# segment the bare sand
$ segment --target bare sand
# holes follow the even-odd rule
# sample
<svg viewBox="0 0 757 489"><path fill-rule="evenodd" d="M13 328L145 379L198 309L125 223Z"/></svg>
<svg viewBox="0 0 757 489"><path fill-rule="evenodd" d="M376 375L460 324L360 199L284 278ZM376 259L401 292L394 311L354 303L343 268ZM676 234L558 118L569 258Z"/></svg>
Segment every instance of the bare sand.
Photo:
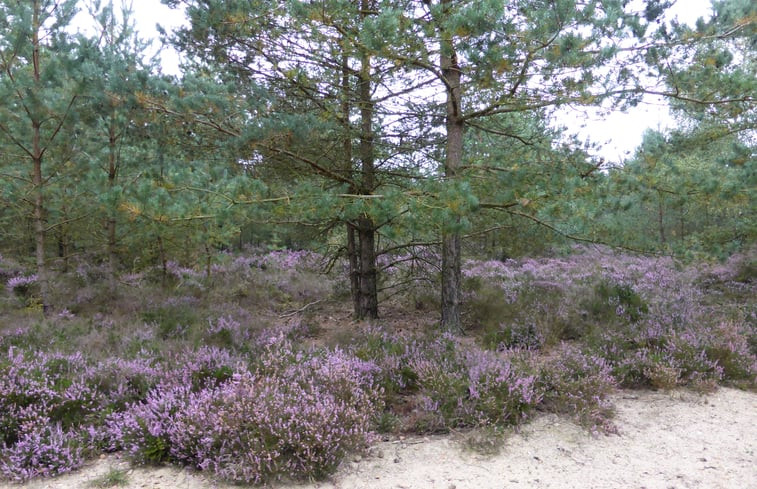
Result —
<svg viewBox="0 0 757 489"><path fill-rule="evenodd" d="M374 446L367 455L348 457L330 480L303 484L279 483L271 486L278 489L450 489L572 488L675 489L691 488L714 489L757 489L757 394L722 387L713 394L701 395L688 391L656 392L620 392L615 395L619 435L593 437L585 430L562 418L552 415L542 415L505 438L497 455L487 455L471 449L465 441L474 435L468 433L385 441ZM128 481L126 489L229 489L241 487L214 482L202 474L187 469L133 467L113 454L93 462L75 473L53 479L37 480L21 485L0 482L1 489L64 489L91 488L93 482L113 468L123 470Z"/></svg>

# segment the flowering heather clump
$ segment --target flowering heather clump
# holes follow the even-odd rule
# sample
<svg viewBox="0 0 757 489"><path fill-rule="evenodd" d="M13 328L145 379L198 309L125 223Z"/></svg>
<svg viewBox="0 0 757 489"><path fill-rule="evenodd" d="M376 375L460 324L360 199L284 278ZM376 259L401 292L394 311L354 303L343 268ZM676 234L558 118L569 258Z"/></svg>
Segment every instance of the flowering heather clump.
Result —
<svg viewBox="0 0 757 489"><path fill-rule="evenodd" d="M724 379L748 387L757 388L757 352L752 351L749 344L750 334L753 336L757 335L757 328L753 327L751 332L746 324L733 321L723 321L713 328L707 330L708 341L705 350L708 358L715 361L722 370Z"/></svg>
<svg viewBox="0 0 757 489"><path fill-rule="evenodd" d="M717 332L698 325L677 329L657 323L645 323L629 333L612 332L603 336L595 351L610 362L615 376L623 387L644 387L667 388L675 386L732 380L753 381L757 369L754 355L749 354L745 338L735 341L727 336L727 329L721 337Z"/></svg>
<svg viewBox="0 0 757 489"><path fill-rule="evenodd" d="M66 355L39 353L29 360L23 353L10 349L6 358L0 361L0 430L4 443L13 445L19 437L22 427L39 422L61 423L65 429L83 423L87 417L96 411L98 406L97 393L85 383L85 377L89 369L81 355Z"/></svg>
<svg viewBox="0 0 757 489"><path fill-rule="evenodd" d="M608 323L615 324L638 320L648 311L647 298L639 292L639 277L646 271L659 269L661 262L618 255L606 250L586 249L568 257L498 261L467 261L463 270L466 283L471 326L483 326L484 342L492 349L522 348L536 349L565 340L580 340L593 334Z"/></svg>
<svg viewBox="0 0 757 489"><path fill-rule="evenodd" d="M25 297L29 294L31 289L37 282L38 276L35 274L26 276L18 275L10 278L6 283L6 288L9 292L21 297Z"/></svg>
<svg viewBox="0 0 757 489"><path fill-rule="evenodd" d="M73 470L81 466L84 460L81 442L77 433L63 430L60 424L38 423L32 423L28 426L23 426L18 440L10 446L0 447L0 472L6 477L17 482L22 482L37 476L53 476Z"/></svg>
<svg viewBox="0 0 757 489"><path fill-rule="evenodd" d="M306 250L277 250L265 252L255 249L248 249L245 253L236 257L227 264L214 266L213 271L217 272L236 273L254 268L265 269L272 269L282 271L307 270L312 271L317 270L319 266L323 261L323 257L317 253Z"/></svg>
<svg viewBox="0 0 757 489"><path fill-rule="evenodd" d="M743 279L751 274L753 259L738 256L725 264L712 267L684 267L668 257L648 257L618 254L601 247L578 248L569 257L480 262L469 261L464 272L471 287L469 303L475 306L468 317L483 323L482 339L489 347L498 349L517 348L539 349L557 339L586 341L594 347L594 351L608 360L620 385L662 387L724 380L748 385L754 382L757 329L748 317L756 312L743 304L743 298L753 295L751 282ZM739 301L730 306L728 300Z"/></svg>
<svg viewBox="0 0 757 489"><path fill-rule="evenodd" d="M368 326L362 330L350 348L351 353L364 360L374 363L379 366L378 378L386 396L390 399L398 394L414 392L418 389L417 375L410 367L413 339L397 333L393 334L374 326Z"/></svg>
<svg viewBox="0 0 757 489"><path fill-rule="evenodd" d="M164 372L160 382L163 385L188 387L194 392L217 386L227 381L232 377L232 373L244 364L241 359L234 356L229 351L214 347L202 347L196 350L185 351L169 357L165 363L176 367L168 369Z"/></svg>
<svg viewBox="0 0 757 489"><path fill-rule="evenodd" d="M108 437L111 441L109 450L124 449L137 463L161 463L168 460L171 447L172 426L177 412L185 408L190 394L189 386L175 385L161 385L148 392L145 398L128 406L126 410L113 413L106 421Z"/></svg>
<svg viewBox="0 0 757 489"><path fill-rule="evenodd" d="M118 359L109 359L101 362L93 368L88 383L96 388L104 398L110 411L118 411L122 410L131 403L144 399L149 391L159 384L163 374L163 369L155 365L155 361L147 358L139 358L130 360Z"/></svg>
<svg viewBox="0 0 757 489"><path fill-rule="evenodd" d="M80 284L89 284L98 282L107 278L109 273L109 267L107 263L102 263L96 264L96 260L88 260L84 259L84 260L79 261L74 272L74 276L78 279Z"/></svg>
<svg viewBox="0 0 757 489"><path fill-rule="evenodd" d="M614 433L618 431L611 421L613 406L608 397L617 384L612 376L610 365L601 357L587 355L572 347L562 344L552 355L549 361L540 368L539 383L544 393L544 404L548 410L572 416L579 424L588 428L594 433Z"/></svg>
<svg viewBox="0 0 757 489"><path fill-rule="evenodd" d="M78 433L80 427L89 423L96 415L100 407L101 399L97 391L86 383L86 378L90 370L80 355L65 355L39 353L31 360L22 353L10 349L6 358L0 359L0 471L6 476L16 480L22 480L38 475L52 475L72 470L82 463L81 453L83 442Z"/></svg>
<svg viewBox="0 0 757 489"><path fill-rule="evenodd" d="M179 415L175 427L172 454L177 460L210 470L223 479L241 482L261 483L282 473L299 479L311 476L320 477L333 471L347 450L363 447L369 441L368 430L375 415L370 396L357 386L348 400L320 384L317 379L296 375L287 382L275 377L240 373L233 381L214 391L204 391L193 397L188 408Z"/></svg>
<svg viewBox="0 0 757 489"><path fill-rule="evenodd" d="M279 250L266 253L257 257L257 266L265 268L272 268L280 270L316 270L323 259L322 255L306 250Z"/></svg>
<svg viewBox="0 0 757 489"><path fill-rule="evenodd" d="M117 443L139 462L161 462L169 460L212 471L221 478L234 481L260 483L282 474L298 478L323 475L333 470L347 451L362 447L369 441L371 424L382 407L382 393L374 380L378 367L340 351L334 351L317 354L295 351L289 342L280 337L273 340L258 360L259 367L251 373L238 364L234 370L209 365L219 352L208 350L197 354L194 362L172 373L169 379L150 391L144 401L133 403L126 411L112 415L109 420L109 431ZM228 366L229 361L221 361L223 367ZM204 381L198 382L198 372Z"/></svg>
<svg viewBox="0 0 757 489"><path fill-rule="evenodd" d="M166 273L177 282L176 288L187 288L191 290L196 290L201 291L205 289L205 274L191 268L182 266L176 262L172 261L168 261L166 264Z"/></svg>
<svg viewBox="0 0 757 489"><path fill-rule="evenodd" d="M305 322L299 319L295 319L284 323L280 323L264 329L252 337L252 346L256 348L266 348L278 343L285 341L296 342L306 338L312 337L314 332L314 327L311 323Z"/></svg>
<svg viewBox="0 0 757 489"><path fill-rule="evenodd" d="M474 345L465 344L461 339L447 334L435 339L417 339L389 333L374 327L364 330L350 349L358 356L375 362L380 368L380 383L385 388L390 407L402 410L406 409L400 401L397 406L391 406L398 396L410 394L411 412L404 429L419 431L445 431L451 428L492 425L518 424L541 400L536 388L536 378L521 371L500 354L484 350Z"/></svg>
<svg viewBox="0 0 757 489"><path fill-rule="evenodd" d="M320 269L324 260L322 256L314 252L285 250L273 251L263 253L258 250L250 250L245 254L235 257L229 256L225 262L214 266L212 270L212 280L217 283L223 283L224 287L219 290L211 290L211 294L217 294L219 300L227 301L230 297L248 307L256 307L261 304L268 308L280 304L286 304L295 301L310 302L322 299L333 291L333 283Z"/></svg>
<svg viewBox="0 0 757 489"><path fill-rule="evenodd" d="M205 337L206 342L226 348L232 348L236 346L242 346L250 341L252 335L250 331L242 326L242 323L230 316L220 316L214 321L209 319Z"/></svg>

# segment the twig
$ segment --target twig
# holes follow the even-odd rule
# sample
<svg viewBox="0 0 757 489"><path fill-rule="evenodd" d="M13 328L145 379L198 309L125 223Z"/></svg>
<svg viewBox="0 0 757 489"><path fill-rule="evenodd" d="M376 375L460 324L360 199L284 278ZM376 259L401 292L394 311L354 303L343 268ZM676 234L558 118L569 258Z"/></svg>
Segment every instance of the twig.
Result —
<svg viewBox="0 0 757 489"><path fill-rule="evenodd" d="M285 318L293 316L300 313L304 311L308 308L319 303L327 301L329 299L321 299L307 304L299 309L296 310L288 313L285 313L279 316L279 318Z"/></svg>

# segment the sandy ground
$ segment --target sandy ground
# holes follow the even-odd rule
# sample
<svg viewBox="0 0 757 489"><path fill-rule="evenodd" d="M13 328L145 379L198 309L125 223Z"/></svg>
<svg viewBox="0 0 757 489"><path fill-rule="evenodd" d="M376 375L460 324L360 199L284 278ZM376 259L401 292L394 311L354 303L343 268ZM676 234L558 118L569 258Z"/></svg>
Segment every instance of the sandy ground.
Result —
<svg viewBox="0 0 757 489"><path fill-rule="evenodd" d="M470 449L465 441L471 434L397 440L377 444L366 457L348 457L331 480L306 484L276 484L277 489L416 489L604 488L669 489L673 488L734 489L757 489L757 394L730 389L721 389L704 397L691 392L621 392L616 395L617 421L622 434L593 438L584 430L554 415L542 415L516 433L507 436L498 454L488 456ZM54 479L32 481L22 486L0 482L1 489L66 489L93 487L91 482L114 468L125 470L129 489L230 489L237 486L218 484L196 472L172 468L133 468L114 455L97 461L77 472Z"/></svg>

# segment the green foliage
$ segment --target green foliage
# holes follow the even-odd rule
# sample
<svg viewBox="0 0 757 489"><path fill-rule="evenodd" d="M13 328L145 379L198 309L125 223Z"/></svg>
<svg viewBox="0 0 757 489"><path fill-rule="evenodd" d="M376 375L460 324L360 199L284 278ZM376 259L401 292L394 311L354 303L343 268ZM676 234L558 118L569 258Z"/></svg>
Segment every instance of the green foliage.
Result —
<svg viewBox="0 0 757 489"><path fill-rule="evenodd" d="M754 156L748 156L742 164L729 163L744 154L752 152L748 146L732 136L705 144L696 133L675 133L668 135L648 131L635 157L621 168L614 170L601 180L594 192L582 198L596 200L587 204L594 206L593 220L584 222L585 231L610 242L616 242L632 248L644 250L658 250L691 259L705 255L722 259L754 242L757 236L757 229L754 225L755 208L750 203L754 200L755 176L749 165Z"/></svg>
<svg viewBox="0 0 757 489"><path fill-rule="evenodd" d="M159 338L164 339L186 337L190 328L197 323L198 317L192 309L183 305L165 305L147 309L141 314L141 318L144 322L155 326L158 334Z"/></svg>
<svg viewBox="0 0 757 489"><path fill-rule="evenodd" d="M631 286L627 284L620 284L607 281L603 281L595 286L594 293L594 297L584 305L594 319L599 321L606 320L610 320L617 315L623 316L627 316L631 322L638 322L649 310L647 304Z"/></svg>
<svg viewBox="0 0 757 489"><path fill-rule="evenodd" d="M396 250L416 242L433 247L443 235L460 234L467 253L503 258L548 253L576 238L696 259L706 255L721 259L755 242L754 103L754 5L746 0L713 3L714 18L701 20L695 28L663 20L665 3L538 1L370 2L368 10L355 1L305 2L164 0L168 5L184 4L189 22L169 37L188 59L181 77L164 76L150 60L126 10L121 18L107 2L93 5L94 35L72 34L68 28L76 1L1 4L0 62L7 76L0 78L0 249L20 261L65 272L77 255L107 265L110 282L90 300L64 306L63 292L40 290L53 279L42 274L38 291L17 288L31 313L53 305L77 313L94 304L104 308L120 274L150 270L166 285L176 285L167 269L170 262L202 267L209 278L219 251L252 242L267 247L319 247L336 256L346 253L346 224L367 226L377 240L357 252ZM608 168L550 126L554 108L565 106L632 105L640 101L648 79L663 80L681 125L669 134L648 133L637 153L621 167ZM470 322L487 330L489 344L517 345L523 337L538 337L550 344L592 333L574 317L552 330L527 322L486 290L479 291ZM455 53L462 78L458 117L465 128L464 147L454 172L447 175L443 100L449 88L436 65L441 56ZM230 293L247 305L271 295L281 304L306 295L307 283L265 287L236 283ZM589 306L595 323L611 315L609 301L619 302L636 321L645 313L631 292L610 289L593 291L598 303ZM34 126L38 128L45 163L38 181L30 180ZM36 81L31 45L35 5L39 7L41 70ZM180 332L171 312L154 312L165 339ZM206 339L218 345L230 345L229 332L219 331ZM44 234L42 249L33 257L29 245ZM150 343L134 339L134 349Z"/></svg>
<svg viewBox="0 0 757 489"><path fill-rule="evenodd" d="M116 468L111 468L103 475L89 482L90 487L105 489L118 486L125 486L129 484L129 480L127 472L124 470Z"/></svg>

